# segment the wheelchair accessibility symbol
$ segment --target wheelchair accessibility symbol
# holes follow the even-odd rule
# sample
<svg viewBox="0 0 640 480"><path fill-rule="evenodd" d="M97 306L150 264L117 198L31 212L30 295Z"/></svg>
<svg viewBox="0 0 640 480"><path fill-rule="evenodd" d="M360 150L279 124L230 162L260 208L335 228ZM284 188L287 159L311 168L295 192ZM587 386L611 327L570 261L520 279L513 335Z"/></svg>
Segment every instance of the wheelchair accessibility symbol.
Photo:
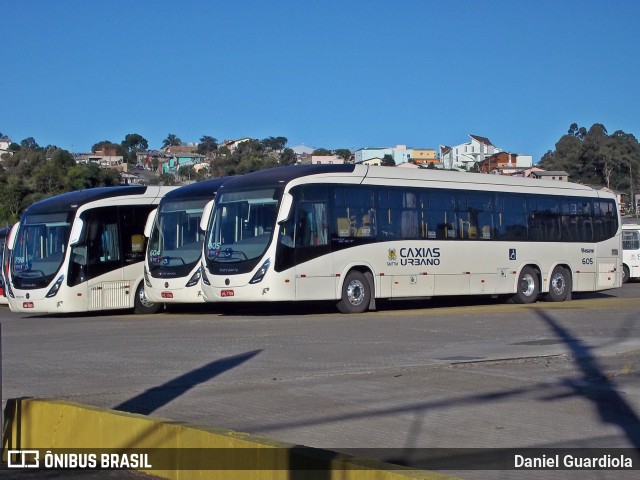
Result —
<svg viewBox="0 0 640 480"><path fill-rule="evenodd" d="M514 249L509 249L509 260L516 260L516 249L512 248Z"/></svg>

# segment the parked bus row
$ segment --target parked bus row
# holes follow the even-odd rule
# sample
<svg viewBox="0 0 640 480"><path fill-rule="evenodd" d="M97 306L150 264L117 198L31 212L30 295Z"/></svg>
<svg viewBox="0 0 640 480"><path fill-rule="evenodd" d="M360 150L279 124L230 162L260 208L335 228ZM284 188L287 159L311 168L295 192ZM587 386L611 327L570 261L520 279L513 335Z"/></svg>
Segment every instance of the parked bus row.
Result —
<svg viewBox="0 0 640 480"><path fill-rule="evenodd" d="M640 274L623 263L621 219L614 196L579 184L452 172L344 165L285 166L235 177L204 181L184 187L117 187L89 189L53 197L31 205L7 239L8 259L5 270L7 298L12 311L53 313L128 308L144 314L158 311L164 303L284 301L326 300L336 302L339 311L352 314L375 308L376 299L470 295L504 295L519 303L531 303L542 297L553 302L570 299L572 292L596 291L619 287L624 279Z"/></svg>

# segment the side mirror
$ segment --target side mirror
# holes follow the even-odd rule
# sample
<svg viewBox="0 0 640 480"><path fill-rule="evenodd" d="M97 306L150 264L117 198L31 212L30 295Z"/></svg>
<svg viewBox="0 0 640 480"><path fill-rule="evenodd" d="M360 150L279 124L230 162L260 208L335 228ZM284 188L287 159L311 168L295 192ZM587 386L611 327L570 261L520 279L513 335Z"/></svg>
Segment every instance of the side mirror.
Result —
<svg viewBox="0 0 640 480"><path fill-rule="evenodd" d="M146 221L144 229L144 235L146 238L150 238L151 232L157 216L157 208L150 212Z"/></svg>
<svg viewBox="0 0 640 480"><path fill-rule="evenodd" d="M201 230L206 232L212 213L215 202L215 199L209 201L205 206L203 210L202 216L199 225Z"/></svg>
<svg viewBox="0 0 640 480"><path fill-rule="evenodd" d="M283 194L283 198L282 199L280 208L278 213L277 222L279 224L289 219L292 210L293 202L293 196L288 192Z"/></svg>
<svg viewBox="0 0 640 480"><path fill-rule="evenodd" d="M76 218L74 222L70 233L68 245L72 246L78 244L80 240L84 225L83 219Z"/></svg>

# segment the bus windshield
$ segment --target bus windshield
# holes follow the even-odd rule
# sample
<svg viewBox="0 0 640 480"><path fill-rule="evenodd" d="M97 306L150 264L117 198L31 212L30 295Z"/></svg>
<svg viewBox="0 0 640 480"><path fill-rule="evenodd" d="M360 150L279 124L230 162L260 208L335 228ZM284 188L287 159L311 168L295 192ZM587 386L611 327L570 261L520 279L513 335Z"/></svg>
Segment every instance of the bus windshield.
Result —
<svg viewBox="0 0 640 480"><path fill-rule="evenodd" d="M243 271L252 268L265 251L270 241L275 224L279 199L281 194L280 189L272 188L265 188L260 190L224 192L217 197L212 222L209 228L205 253L205 257L210 264L219 266L237 263L238 271Z"/></svg>
<svg viewBox="0 0 640 480"><path fill-rule="evenodd" d="M26 215L23 219L17 234L11 262L11 271L16 284L16 288L42 288L48 285L60 268L64 260L70 229L69 213L44 214Z"/></svg>
<svg viewBox="0 0 640 480"><path fill-rule="evenodd" d="M185 276L199 260L202 250L203 236L199 230L199 224L205 204L211 199L203 198L180 201L171 201L163 202L160 206L156 222L150 237L147 252L151 274L159 269L185 270Z"/></svg>

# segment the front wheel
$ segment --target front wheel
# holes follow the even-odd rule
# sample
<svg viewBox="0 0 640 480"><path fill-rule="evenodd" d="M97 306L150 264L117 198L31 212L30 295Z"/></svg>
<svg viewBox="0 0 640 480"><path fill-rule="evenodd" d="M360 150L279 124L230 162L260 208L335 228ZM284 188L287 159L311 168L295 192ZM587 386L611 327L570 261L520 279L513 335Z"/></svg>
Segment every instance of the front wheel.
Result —
<svg viewBox="0 0 640 480"><path fill-rule="evenodd" d="M372 294L369 282L363 273L357 270L353 270L347 274L343 284L341 298L337 305L338 310L342 313L363 313L368 309Z"/></svg>
<svg viewBox="0 0 640 480"><path fill-rule="evenodd" d="M153 303L146 297L144 289L144 282L141 282L136 291L134 302L134 312L137 314L154 314L159 312L162 308L162 303Z"/></svg>
<svg viewBox="0 0 640 480"><path fill-rule="evenodd" d="M547 301L559 302L564 301L569 297L571 290L571 278L568 270L563 267L558 266L553 269L550 279L549 292L544 296Z"/></svg>
<svg viewBox="0 0 640 480"><path fill-rule="evenodd" d="M628 266L627 265L623 265L623 271L622 282L623 284L628 282L630 278L630 270Z"/></svg>
<svg viewBox="0 0 640 480"><path fill-rule="evenodd" d="M526 266L521 271L518 281L516 293L511 298L513 303L524 304L532 303L536 301L539 293L539 281L537 273L532 267Z"/></svg>

